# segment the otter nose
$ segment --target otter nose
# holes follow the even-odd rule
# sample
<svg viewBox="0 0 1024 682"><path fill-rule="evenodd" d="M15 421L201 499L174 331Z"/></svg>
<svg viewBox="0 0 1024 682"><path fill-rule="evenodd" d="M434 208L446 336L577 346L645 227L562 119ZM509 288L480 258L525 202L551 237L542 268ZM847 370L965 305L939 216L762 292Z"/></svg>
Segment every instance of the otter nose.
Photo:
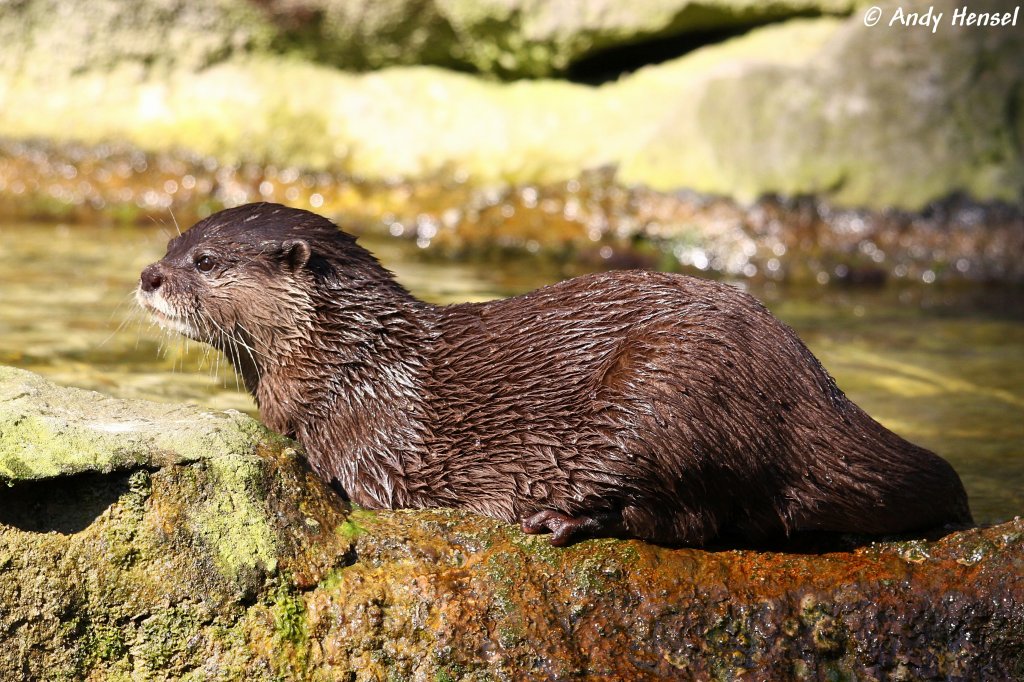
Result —
<svg viewBox="0 0 1024 682"><path fill-rule="evenodd" d="M161 286L163 279L157 264L152 264L143 270L140 277L140 285L143 291L149 293L154 291Z"/></svg>

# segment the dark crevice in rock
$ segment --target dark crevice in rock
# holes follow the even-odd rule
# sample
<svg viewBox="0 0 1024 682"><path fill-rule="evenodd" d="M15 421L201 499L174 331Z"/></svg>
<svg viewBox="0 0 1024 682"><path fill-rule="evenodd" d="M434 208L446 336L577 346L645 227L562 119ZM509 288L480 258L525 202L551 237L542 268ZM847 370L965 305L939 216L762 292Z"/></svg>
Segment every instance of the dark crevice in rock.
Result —
<svg viewBox="0 0 1024 682"><path fill-rule="evenodd" d="M324 586L324 580L331 580L330 576L336 575L344 570L357 564L360 558L356 543L353 541L343 553L339 553L333 567L323 573L319 580L304 582L300 580L295 580L293 576L289 576L289 583L297 594L314 594ZM254 595L252 600L244 599L240 602L244 605L250 606L260 599L259 595Z"/></svg>
<svg viewBox="0 0 1024 682"><path fill-rule="evenodd" d="M27 532L39 533L56 532L63 535L69 535L85 530L101 515L131 489L130 479L133 472L128 471L105 475L93 472L39 481L23 482L0 492L0 525L6 525Z"/></svg>
<svg viewBox="0 0 1024 682"><path fill-rule="evenodd" d="M343 568L355 565L360 559L356 544L352 543L351 545L342 557L340 565Z"/></svg>
<svg viewBox="0 0 1024 682"><path fill-rule="evenodd" d="M264 596L262 592L251 591L246 591L239 595L237 601L240 606L248 608L260 603Z"/></svg>
<svg viewBox="0 0 1024 682"><path fill-rule="evenodd" d="M643 67L659 64L675 59L701 48L735 38L752 30L756 26L745 26L695 32L655 38L637 43L614 46L588 55L570 64L565 76L567 80L581 84L594 85L614 81Z"/></svg>
<svg viewBox="0 0 1024 682"><path fill-rule="evenodd" d="M350 503L350 498L347 492L341 485L337 480L331 480L328 485L339 497L343 501L346 503ZM307 465L308 468L308 462Z"/></svg>
<svg viewBox="0 0 1024 682"><path fill-rule="evenodd" d="M685 28L679 33L669 35L643 36L633 42L624 42L591 52L573 61L563 75L568 80L580 83L595 85L615 80L646 66L656 65L676 59L702 48L722 43L768 25L784 23L795 19L818 18L830 13L807 8L801 11L790 8L781 11L777 8L762 8L758 11L748 8L738 14L709 7L702 7L696 3L683 9L675 16L674 25Z"/></svg>
<svg viewBox="0 0 1024 682"><path fill-rule="evenodd" d="M572 62L564 74L567 80L583 84L596 85L616 80L647 66L656 65L676 59L702 48L718 44L771 24L781 23L797 18L821 17L821 13L809 11L782 15L774 19L762 17L760 21L751 17L730 20L723 16L716 17L713 12L701 18L693 17L694 25L703 25L709 28L692 30L680 34L657 36L631 43L620 44L590 53Z"/></svg>

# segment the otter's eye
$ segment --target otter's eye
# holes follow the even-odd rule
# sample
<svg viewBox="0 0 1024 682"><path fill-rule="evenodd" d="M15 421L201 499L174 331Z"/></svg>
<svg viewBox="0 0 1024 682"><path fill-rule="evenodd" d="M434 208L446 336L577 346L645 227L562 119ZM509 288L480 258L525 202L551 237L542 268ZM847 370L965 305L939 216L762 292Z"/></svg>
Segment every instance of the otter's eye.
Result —
<svg viewBox="0 0 1024 682"><path fill-rule="evenodd" d="M207 254L197 259L195 265L198 270L205 273L209 272L213 269L215 262L213 258Z"/></svg>

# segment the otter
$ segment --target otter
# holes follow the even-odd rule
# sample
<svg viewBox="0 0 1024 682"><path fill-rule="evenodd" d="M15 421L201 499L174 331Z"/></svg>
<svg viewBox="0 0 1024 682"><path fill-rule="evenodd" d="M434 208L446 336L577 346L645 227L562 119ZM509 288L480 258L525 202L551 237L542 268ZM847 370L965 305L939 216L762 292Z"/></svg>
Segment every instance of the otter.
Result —
<svg viewBox="0 0 1024 682"><path fill-rule="evenodd" d="M960 477L945 460L884 428L848 399L794 332L751 296L732 286L679 274L625 270L578 277L505 300L437 306L416 299L366 250L329 220L303 210L263 202L220 211L170 241L163 259L143 269L136 298L163 326L222 350L241 376L267 426L302 443L312 469L357 504L374 509L456 507L517 524L527 533L548 533L554 546L591 536L633 537L660 544L700 546L724 537L753 542L772 541L806 531L893 535L972 521Z"/></svg>

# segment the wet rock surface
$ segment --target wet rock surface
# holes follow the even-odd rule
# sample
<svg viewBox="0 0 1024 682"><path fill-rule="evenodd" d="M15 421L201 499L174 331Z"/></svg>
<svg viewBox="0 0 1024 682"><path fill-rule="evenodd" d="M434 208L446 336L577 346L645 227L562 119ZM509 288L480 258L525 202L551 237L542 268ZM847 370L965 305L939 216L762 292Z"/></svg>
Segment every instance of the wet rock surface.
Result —
<svg viewBox="0 0 1024 682"><path fill-rule="evenodd" d="M884 543L822 554L660 548L633 541L590 540L561 551L550 548L542 538L525 538L516 531L463 514L440 512L354 514L353 518L365 531L357 540L358 563L345 570L345 585L362 585L383 595L378 628L394 646L390 666L402 675L424 677L442 667L458 679L479 670L507 679L551 679L581 675L610 679L742 679L820 679L832 676L877 678L1010 677L1020 674L1024 584L1020 576L1023 525L1019 520L992 529L965 531L934 542L916 541ZM350 665L337 650L357 659L362 633L348 623L372 597L353 603L351 591L342 586L311 595L312 628L323 635L324 664ZM408 641L411 630L415 640L431 644L433 661L404 656L396 642Z"/></svg>
<svg viewBox="0 0 1024 682"><path fill-rule="evenodd" d="M59 388L25 372L0 371L0 443L8 457L19 448L47 476L4 474L9 486L0 490L0 628L6 645L0 653L2 679L164 679L461 680L510 679L743 679L1018 679L1024 671L1024 520L927 539L893 539L872 543L847 537L796 544L785 551L667 549L634 541L592 540L559 550L506 525L467 513L448 511L349 512L308 470L287 443L251 425L241 427L253 437L230 449L213 440L207 453L180 457L172 446L150 457L96 458L96 467L63 469L64 450L53 445L119 403L119 410L152 420L147 404L105 400L96 394ZM50 433L26 436L17 426L33 414L50 420L61 408L63 423ZM168 433L207 434L197 409L161 407L195 412L195 427L168 426Z"/></svg>
<svg viewBox="0 0 1024 682"><path fill-rule="evenodd" d="M156 223L183 229L225 206L264 200L299 206L331 217L349 232L385 234L415 241L426 253L450 257L548 257L563 262L677 270L799 283L877 285L887 282L1024 282L1024 209L998 201L982 204L961 196L934 203L921 212L838 209L819 199L764 198L753 204L689 192L660 192L638 186L624 187L613 169L601 169L564 182L484 188L457 176L443 175L427 180L386 182L355 179L344 173L312 173L275 165L219 163L215 158L179 152L154 155L126 145L57 145L39 141L0 140L0 218L35 221Z"/></svg>

